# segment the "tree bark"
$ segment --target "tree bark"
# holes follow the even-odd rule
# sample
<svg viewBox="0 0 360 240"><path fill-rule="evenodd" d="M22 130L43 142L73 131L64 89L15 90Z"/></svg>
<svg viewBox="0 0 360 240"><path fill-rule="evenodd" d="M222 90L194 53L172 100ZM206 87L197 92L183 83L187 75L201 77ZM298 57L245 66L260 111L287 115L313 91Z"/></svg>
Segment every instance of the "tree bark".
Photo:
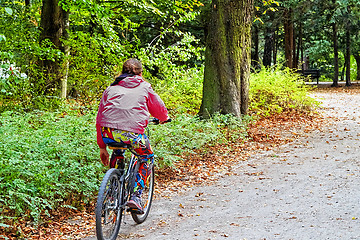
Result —
<svg viewBox="0 0 360 240"><path fill-rule="evenodd" d="M351 53L351 49L350 28L350 23L347 23L346 36L346 86L351 86L350 72L350 68L351 62L350 64Z"/></svg>
<svg viewBox="0 0 360 240"><path fill-rule="evenodd" d="M291 9L285 9L284 12L284 28L285 36L284 40L285 48L285 52L286 66L290 68L293 68L293 53L294 45L293 40L294 42L293 32L292 11Z"/></svg>
<svg viewBox="0 0 360 240"><path fill-rule="evenodd" d="M302 24L300 23L298 27L298 35L297 37L298 39L296 53L295 63L295 67L297 70L300 66L302 60L300 59L302 54L301 52L302 46Z"/></svg>
<svg viewBox="0 0 360 240"><path fill-rule="evenodd" d="M208 118L214 113L219 112L222 114L232 114L239 117L243 114L247 114L248 108L248 97L251 57L251 35L252 13L253 0L212 0L212 8L209 21L205 55L205 66L202 103L199 113L201 117Z"/></svg>
<svg viewBox="0 0 360 240"><path fill-rule="evenodd" d="M253 68L258 69L260 68L259 49L259 30L257 26L256 27L256 23L254 26L253 24L253 30L252 35L253 43L252 41L253 46L252 57L251 55L252 66Z"/></svg>
<svg viewBox="0 0 360 240"><path fill-rule="evenodd" d="M273 64L272 63L273 58L272 58L274 43L274 34L275 36L274 25L275 25L274 20L275 16L273 12L271 11L268 12L269 17L269 21L265 24L265 37L264 35L265 43L264 47L263 64L264 66L269 67Z"/></svg>
<svg viewBox="0 0 360 240"><path fill-rule="evenodd" d="M272 50L273 44L273 32L271 28L272 27L267 27L265 33L265 41L264 50L263 61L263 65L266 67L270 67L271 65L272 60L272 56L273 48Z"/></svg>
<svg viewBox="0 0 360 240"><path fill-rule="evenodd" d="M344 52L346 53L343 53L345 57L345 59L343 67L341 71L341 74L340 71L340 65L339 68L339 77L340 81L344 81L345 72L347 64L346 51Z"/></svg>
<svg viewBox="0 0 360 240"><path fill-rule="evenodd" d="M277 43L278 39L277 41L278 31L278 27L276 27L274 31L273 37L274 35L273 42L273 55L272 53L273 57L273 64L276 65L277 63L277 51L278 45Z"/></svg>
<svg viewBox="0 0 360 240"><path fill-rule="evenodd" d="M68 13L59 6L59 0L43 0L41 15L41 20L40 24L41 30L40 39L40 43L47 39L51 41L55 49L58 49L65 53L65 46L62 45L61 40L62 37L66 36L66 30L68 26ZM46 84L45 89L46 93L53 92L60 88L62 71L61 70L61 63L59 59L47 59L45 60L41 60L40 64L44 73Z"/></svg>
<svg viewBox="0 0 360 240"><path fill-rule="evenodd" d="M297 67L298 62L296 52L297 47L296 40L297 36L295 31L295 27L293 21L292 22L292 31L293 35L292 50L292 55L293 53L292 60L292 68L294 69L298 68Z"/></svg>
<svg viewBox="0 0 360 240"><path fill-rule="evenodd" d="M334 74L332 87L337 87L339 86L338 82L339 74L339 65L338 48L337 30L337 25L335 22L332 24L333 34L333 40L334 58Z"/></svg>
<svg viewBox="0 0 360 240"><path fill-rule="evenodd" d="M303 39L303 26L304 25L300 24L299 42L300 57L301 65L301 69L304 70L304 54Z"/></svg>
<svg viewBox="0 0 360 240"><path fill-rule="evenodd" d="M67 83L69 66L70 48L69 46L62 44L61 49L64 53L65 57L62 64L62 73L60 76L61 87L60 94L60 98L65 99L66 99L67 95ZM69 37L69 12L65 12L63 16L64 28L64 32L63 36L66 41Z"/></svg>

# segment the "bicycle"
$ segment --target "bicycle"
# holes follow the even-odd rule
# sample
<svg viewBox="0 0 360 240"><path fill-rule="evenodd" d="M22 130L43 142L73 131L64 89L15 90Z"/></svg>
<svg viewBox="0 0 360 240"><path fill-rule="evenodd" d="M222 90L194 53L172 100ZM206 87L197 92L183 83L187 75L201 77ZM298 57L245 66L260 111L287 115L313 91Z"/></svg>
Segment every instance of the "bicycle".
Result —
<svg viewBox="0 0 360 240"><path fill-rule="evenodd" d="M145 188L142 191L142 198L141 202L143 209L142 213L137 212L137 211L126 206L127 201L129 200L134 188L136 175L142 161L137 153L132 150L131 146L120 142L107 144L109 148L115 150L119 149L124 150L128 150L132 153L129 161L125 160L116 164L116 167L108 170L103 178L98 194L97 202L95 210L96 220L96 234L98 240L115 240L120 230L121 223L126 212L130 212L133 220L139 224L145 221L150 211L154 190L154 161L150 162L148 168L148 176L145 184ZM153 119L149 122L156 125L160 123L158 119ZM169 120L165 122L171 122L171 118Z"/></svg>

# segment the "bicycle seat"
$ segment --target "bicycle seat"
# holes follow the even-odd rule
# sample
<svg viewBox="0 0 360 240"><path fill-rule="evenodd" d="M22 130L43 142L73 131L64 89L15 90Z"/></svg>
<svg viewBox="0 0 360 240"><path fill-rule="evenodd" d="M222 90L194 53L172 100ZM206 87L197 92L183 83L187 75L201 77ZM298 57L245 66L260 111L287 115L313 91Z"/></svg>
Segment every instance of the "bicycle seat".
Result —
<svg viewBox="0 0 360 240"><path fill-rule="evenodd" d="M123 149L127 149L128 147L128 145L122 142L110 142L112 143L107 143L108 147L111 149L118 148Z"/></svg>

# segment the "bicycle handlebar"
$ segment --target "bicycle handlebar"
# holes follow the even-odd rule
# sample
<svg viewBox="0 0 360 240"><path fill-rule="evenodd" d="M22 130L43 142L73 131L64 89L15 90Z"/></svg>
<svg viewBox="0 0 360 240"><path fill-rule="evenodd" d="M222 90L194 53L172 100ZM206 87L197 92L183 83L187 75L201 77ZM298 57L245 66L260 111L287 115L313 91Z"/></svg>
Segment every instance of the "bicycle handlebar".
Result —
<svg viewBox="0 0 360 240"><path fill-rule="evenodd" d="M152 124L156 125L160 124L160 120L156 118L154 118L150 120L150 123L154 123ZM163 122L166 123L170 122L173 120L170 118L165 121Z"/></svg>

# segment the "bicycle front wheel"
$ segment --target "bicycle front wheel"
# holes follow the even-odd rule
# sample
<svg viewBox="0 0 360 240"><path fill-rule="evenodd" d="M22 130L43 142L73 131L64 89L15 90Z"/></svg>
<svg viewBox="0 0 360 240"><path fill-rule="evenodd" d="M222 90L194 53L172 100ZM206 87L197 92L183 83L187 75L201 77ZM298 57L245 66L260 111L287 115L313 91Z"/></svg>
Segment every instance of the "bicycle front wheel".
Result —
<svg viewBox="0 0 360 240"><path fill-rule="evenodd" d="M98 240L116 240L120 227L123 211L122 202L124 201L122 197L123 193L123 185L120 179L120 173L118 169L112 168L107 171L103 179L99 190L95 212L96 218L96 232Z"/></svg>
<svg viewBox="0 0 360 240"><path fill-rule="evenodd" d="M148 177L145 184L145 187L142 192L141 202L144 212L143 214L137 214L132 212L131 214L134 221L139 224L144 222L149 214L153 196L154 188L155 175L154 172L154 166L152 163L149 169L151 172Z"/></svg>

